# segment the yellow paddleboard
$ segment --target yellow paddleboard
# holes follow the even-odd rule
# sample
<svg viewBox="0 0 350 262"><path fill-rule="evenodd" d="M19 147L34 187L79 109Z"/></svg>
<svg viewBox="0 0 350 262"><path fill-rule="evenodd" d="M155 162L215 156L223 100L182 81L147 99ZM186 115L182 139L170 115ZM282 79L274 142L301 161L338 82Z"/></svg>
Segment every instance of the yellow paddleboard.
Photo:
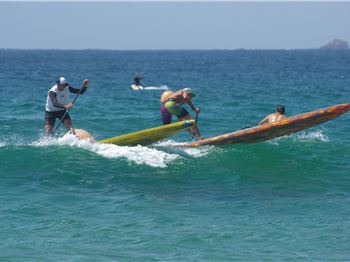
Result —
<svg viewBox="0 0 350 262"><path fill-rule="evenodd" d="M133 91L142 90L144 89L144 87L140 85L139 86L134 84L133 85L132 83L131 88Z"/></svg>
<svg viewBox="0 0 350 262"><path fill-rule="evenodd" d="M99 141L99 143L122 145L134 146L135 145L146 145L154 143L176 134L191 127L195 124L195 120L185 120L187 121L182 121L171 124L161 126L143 130L111 138Z"/></svg>

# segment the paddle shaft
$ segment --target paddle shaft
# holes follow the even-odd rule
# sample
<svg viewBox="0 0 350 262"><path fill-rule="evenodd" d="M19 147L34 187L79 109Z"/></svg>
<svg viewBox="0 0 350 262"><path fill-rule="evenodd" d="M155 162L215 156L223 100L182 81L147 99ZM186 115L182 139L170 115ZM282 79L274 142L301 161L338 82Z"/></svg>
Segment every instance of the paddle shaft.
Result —
<svg viewBox="0 0 350 262"><path fill-rule="evenodd" d="M66 109L65 113L64 114L60 120L59 124L57 126L54 130L52 134L53 135L54 135L58 128L59 128L65 117L68 113L69 109ZM81 91L81 89L80 89L78 94L77 94L72 102L72 104L73 106L79 96Z"/></svg>
<svg viewBox="0 0 350 262"><path fill-rule="evenodd" d="M195 122L195 126L197 124L198 120L199 113L197 111L196 113ZM193 140L195 136L195 132L193 130L193 134L191 140Z"/></svg>

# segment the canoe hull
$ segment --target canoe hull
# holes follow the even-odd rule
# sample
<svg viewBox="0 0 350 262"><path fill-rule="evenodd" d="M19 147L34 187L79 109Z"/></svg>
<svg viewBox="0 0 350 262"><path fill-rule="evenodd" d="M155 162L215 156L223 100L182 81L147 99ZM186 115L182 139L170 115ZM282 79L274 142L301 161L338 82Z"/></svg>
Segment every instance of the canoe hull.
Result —
<svg viewBox="0 0 350 262"><path fill-rule="evenodd" d="M291 134L317 125L335 118L345 113L350 110L350 104L346 103L332 106L325 108L287 118L281 121L265 125L257 126L222 135L198 141L185 144L184 147L194 147L206 145L221 145L237 143L256 143Z"/></svg>

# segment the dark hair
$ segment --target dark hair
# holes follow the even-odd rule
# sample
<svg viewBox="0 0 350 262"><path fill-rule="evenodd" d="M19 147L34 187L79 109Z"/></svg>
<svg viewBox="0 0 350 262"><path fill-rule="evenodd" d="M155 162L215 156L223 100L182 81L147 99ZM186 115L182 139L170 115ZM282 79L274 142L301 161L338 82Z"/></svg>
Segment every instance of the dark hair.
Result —
<svg viewBox="0 0 350 262"><path fill-rule="evenodd" d="M285 107L282 105L278 105L276 109L276 111L282 114L286 113L285 112Z"/></svg>
<svg viewBox="0 0 350 262"><path fill-rule="evenodd" d="M142 79L142 77L140 73L136 73L134 77L134 80L138 80Z"/></svg>

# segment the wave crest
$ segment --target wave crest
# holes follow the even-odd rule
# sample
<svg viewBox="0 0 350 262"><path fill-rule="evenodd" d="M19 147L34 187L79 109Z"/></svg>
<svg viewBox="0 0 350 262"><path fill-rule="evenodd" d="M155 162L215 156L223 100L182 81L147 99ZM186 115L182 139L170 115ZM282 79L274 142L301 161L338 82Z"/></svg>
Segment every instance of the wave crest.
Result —
<svg viewBox="0 0 350 262"><path fill-rule="evenodd" d="M140 146L119 146L111 144L90 143L90 142L83 140L78 140L74 135L68 134L64 136L56 139L42 139L31 144L33 146L52 146L56 145L61 146L69 146L82 148L88 150L106 158L113 159L124 158L137 164L143 164L154 167L165 168L169 164L182 157L201 157L209 152L209 148L193 149L183 149L173 147L180 145L179 143L172 141L161 142L150 147Z"/></svg>

